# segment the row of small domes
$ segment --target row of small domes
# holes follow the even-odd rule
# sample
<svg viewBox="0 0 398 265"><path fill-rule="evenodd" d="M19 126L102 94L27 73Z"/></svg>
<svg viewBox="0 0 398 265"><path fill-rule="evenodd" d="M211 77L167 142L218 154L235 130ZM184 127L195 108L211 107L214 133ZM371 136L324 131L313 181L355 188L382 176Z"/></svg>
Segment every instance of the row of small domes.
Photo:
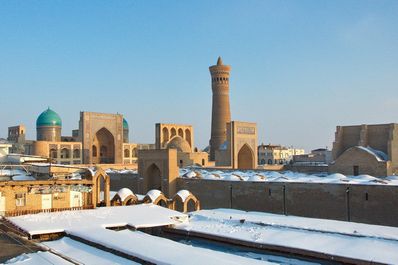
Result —
<svg viewBox="0 0 398 265"><path fill-rule="evenodd" d="M62 121L59 115L54 111L49 108L48 109L42 112L39 116L36 121L36 127L47 126L57 126L61 127L62 125ZM127 122L123 117L123 127L124 129L128 129L129 127Z"/></svg>

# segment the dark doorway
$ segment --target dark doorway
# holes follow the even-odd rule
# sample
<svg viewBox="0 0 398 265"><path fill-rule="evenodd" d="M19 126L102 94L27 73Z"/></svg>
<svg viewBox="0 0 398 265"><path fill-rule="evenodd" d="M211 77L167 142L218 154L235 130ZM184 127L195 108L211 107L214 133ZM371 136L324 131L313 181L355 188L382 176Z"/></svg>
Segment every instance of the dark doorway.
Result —
<svg viewBox="0 0 398 265"><path fill-rule="evenodd" d="M162 190L161 183L161 173L159 168L154 164L153 164L148 168L147 173L147 191L151 190L152 189Z"/></svg>
<svg viewBox="0 0 398 265"><path fill-rule="evenodd" d="M359 174L359 166L353 166L353 174L354 176L358 176Z"/></svg>

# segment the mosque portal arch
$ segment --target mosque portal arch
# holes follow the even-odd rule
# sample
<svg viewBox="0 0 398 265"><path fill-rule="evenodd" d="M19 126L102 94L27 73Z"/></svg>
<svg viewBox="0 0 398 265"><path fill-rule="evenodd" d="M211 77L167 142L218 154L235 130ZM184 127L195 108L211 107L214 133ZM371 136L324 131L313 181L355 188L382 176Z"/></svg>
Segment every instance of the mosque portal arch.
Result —
<svg viewBox="0 0 398 265"><path fill-rule="evenodd" d="M114 137L110 131L104 127L98 131L95 135L94 143L95 149L93 146L93 151L99 149L99 156L97 156L96 162L99 163L115 163L115 141ZM93 158L94 156L94 151L93 153Z"/></svg>
<svg viewBox="0 0 398 265"><path fill-rule="evenodd" d="M238 169L253 169L254 167L254 157L253 152L250 147L246 144L244 144L238 153Z"/></svg>

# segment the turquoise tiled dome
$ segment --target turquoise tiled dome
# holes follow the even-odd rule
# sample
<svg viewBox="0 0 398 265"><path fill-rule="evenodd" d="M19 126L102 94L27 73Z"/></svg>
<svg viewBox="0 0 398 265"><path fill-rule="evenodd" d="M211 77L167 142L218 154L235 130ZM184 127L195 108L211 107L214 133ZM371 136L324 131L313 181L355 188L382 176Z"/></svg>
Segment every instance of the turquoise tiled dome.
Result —
<svg viewBox="0 0 398 265"><path fill-rule="evenodd" d="M129 126L127 121L123 118L123 129L129 129Z"/></svg>
<svg viewBox="0 0 398 265"><path fill-rule="evenodd" d="M37 127L44 126L62 126L62 122L60 116L55 112L49 108L48 109L42 112L37 119L36 124Z"/></svg>

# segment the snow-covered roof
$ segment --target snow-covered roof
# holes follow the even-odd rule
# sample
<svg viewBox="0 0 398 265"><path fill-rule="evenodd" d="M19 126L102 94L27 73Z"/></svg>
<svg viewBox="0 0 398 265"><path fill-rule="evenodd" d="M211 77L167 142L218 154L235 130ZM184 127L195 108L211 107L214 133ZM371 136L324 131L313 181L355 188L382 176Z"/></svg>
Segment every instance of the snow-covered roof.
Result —
<svg viewBox="0 0 398 265"><path fill-rule="evenodd" d="M129 225L136 228L152 227L170 225L178 223L177 219L182 220L188 217L186 215L170 209L151 204L137 204L139 205L112 207L102 207L88 210L66 211L50 213L40 213L32 215L26 215L7 218L13 223L32 235L47 233L52 233L63 232L78 225L79 229L102 228Z"/></svg>
<svg viewBox="0 0 398 265"><path fill-rule="evenodd" d="M58 240L41 242L40 245L45 245L43 246L52 250L67 256L80 264L94 264L99 265L103 264L138 265L139 263L134 262L128 259L126 259L106 251L102 250L72 239L68 237L64 237Z"/></svg>
<svg viewBox="0 0 398 265"><path fill-rule="evenodd" d="M266 177L262 175L255 174L255 175L250 176L247 181L262 182L264 182L266 179Z"/></svg>
<svg viewBox="0 0 398 265"><path fill-rule="evenodd" d="M25 175L16 175L12 177L12 180L17 181L25 181L36 180L33 176Z"/></svg>
<svg viewBox="0 0 398 265"><path fill-rule="evenodd" d="M69 262L61 257L50 252L44 251L37 251L39 252L29 253L24 253L8 260L5 264L15 264L15 265L19 264L40 265L55 265L53 264L62 265L71 265L74 263Z"/></svg>
<svg viewBox="0 0 398 265"><path fill-rule="evenodd" d="M381 151L376 149L374 149L369 146L365 147L361 146L356 146L357 148L367 152L375 157L379 161L387 161L388 159L388 155Z"/></svg>
<svg viewBox="0 0 398 265"><path fill-rule="evenodd" d="M341 221L282 215L258 212L249 212L230 209L214 209L212 210L202 210L190 213L189 223L179 224L175 228L188 231L202 233L228 239L233 239L262 244L270 244L289 248L306 250L326 254L332 256L344 257L371 262L387 264L396 264L398 257L398 227L392 227Z"/></svg>
<svg viewBox="0 0 398 265"><path fill-rule="evenodd" d="M129 189L127 188L123 188L121 189L117 192L117 195L120 197L121 201L124 201L128 196L133 195L135 194Z"/></svg>
<svg viewBox="0 0 398 265"><path fill-rule="evenodd" d="M186 202L185 201L190 194L191 196L191 192L190 192L187 190L180 190L176 195L180 197L182 201L182 202Z"/></svg>
<svg viewBox="0 0 398 265"><path fill-rule="evenodd" d="M227 170L224 171L220 170L214 170L202 168L203 169L194 169L184 168L180 170L180 178L196 178L210 180L233 181L242 181L265 182L288 182L311 183L343 183L356 184L379 185L398 185L398 178L391 177L385 178L378 178L373 176L365 175L355 176L339 174L339 173L330 174L326 173L311 174L288 171L282 171L252 170L245 170L241 171L237 170L233 171Z"/></svg>
<svg viewBox="0 0 398 265"><path fill-rule="evenodd" d="M106 169L105 171L108 175L110 173L127 174L134 174L138 173L138 171L134 169L114 169L108 168L110 169Z"/></svg>
<svg viewBox="0 0 398 265"><path fill-rule="evenodd" d="M146 195L150 197L152 201L152 202L156 200L162 193L161 191L156 189L151 189L153 190L148 191Z"/></svg>
<svg viewBox="0 0 398 265"><path fill-rule="evenodd" d="M155 224L161 225L182 223L176 219L188 220L187 215L151 204L140 204L142 205L111 207L104 207L93 210L59 212L55 213L45 213L33 215L28 215L9 218L13 223L32 234L37 232L44 233L58 232L64 231L69 235L80 237L88 241L138 258L154 264L167 264L184 265L188 264L199 265L203 264L212 265L226 264L237 265L272 264L267 262L204 248L196 247L160 237L147 234L143 232L127 230L113 231L105 228L113 226L122 226L127 224L137 227L147 227ZM67 256L73 258L83 264L122 264L116 259L111 262L101 262L101 259L108 259L101 255L99 250L90 248L86 245L71 243L69 239L44 243ZM92 253L85 256L86 251ZM32 264L47 264L44 262ZM62 264L55 261L54 264ZM65 240L69 241L64 245Z"/></svg>

